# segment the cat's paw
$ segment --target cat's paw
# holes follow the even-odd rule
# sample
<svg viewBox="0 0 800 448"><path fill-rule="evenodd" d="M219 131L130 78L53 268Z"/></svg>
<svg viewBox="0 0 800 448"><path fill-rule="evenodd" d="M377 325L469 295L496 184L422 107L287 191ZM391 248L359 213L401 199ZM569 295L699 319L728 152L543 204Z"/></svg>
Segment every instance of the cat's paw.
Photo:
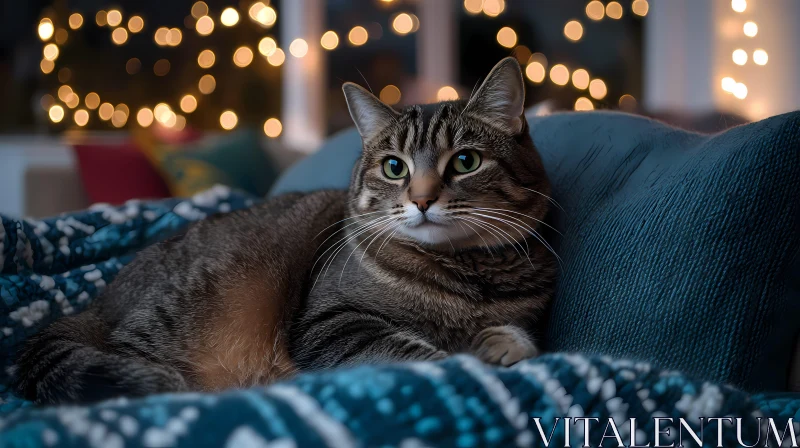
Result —
<svg viewBox="0 0 800 448"><path fill-rule="evenodd" d="M512 326L497 326L484 329L474 338L471 348L471 352L484 363L506 366L510 366L522 360L535 357L539 354L539 350L523 330Z"/></svg>

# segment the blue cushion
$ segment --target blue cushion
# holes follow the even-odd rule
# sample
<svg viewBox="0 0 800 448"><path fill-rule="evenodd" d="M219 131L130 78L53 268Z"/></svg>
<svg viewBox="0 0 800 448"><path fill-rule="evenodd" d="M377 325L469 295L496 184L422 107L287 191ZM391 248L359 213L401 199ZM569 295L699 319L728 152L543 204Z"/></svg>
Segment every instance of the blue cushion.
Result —
<svg viewBox="0 0 800 448"><path fill-rule="evenodd" d="M530 117L531 132L553 183L553 194L565 211L556 210L553 218L565 236L556 247L565 264L548 321L545 344L550 351L573 351L637 359L711 380L728 383L753 391L786 389L792 349L800 331L800 267L796 262L800 241L800 116L798 112L778 116L709 136L685 132L645 118L620 113L592 112ZM360 150L357 133L350 131L329 142L319 153L301 162L279 182L274 192L347 187L352 165Z"/></svg>

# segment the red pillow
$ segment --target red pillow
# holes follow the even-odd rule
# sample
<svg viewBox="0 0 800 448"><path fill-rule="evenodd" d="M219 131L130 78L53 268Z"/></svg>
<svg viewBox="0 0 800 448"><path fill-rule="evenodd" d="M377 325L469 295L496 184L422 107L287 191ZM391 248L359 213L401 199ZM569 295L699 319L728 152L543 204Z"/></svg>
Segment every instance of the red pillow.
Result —
<svg viewBox="0 0 800 448"><path fill-rule="evenodd" d="M78 160L79 172L85 190L92 203L101 202L113 204L120 204L131 199L152 199L165 198L171 196L165 182L143 153L132 143L126 142L117 144L78 144L73 147Z"/></svg>

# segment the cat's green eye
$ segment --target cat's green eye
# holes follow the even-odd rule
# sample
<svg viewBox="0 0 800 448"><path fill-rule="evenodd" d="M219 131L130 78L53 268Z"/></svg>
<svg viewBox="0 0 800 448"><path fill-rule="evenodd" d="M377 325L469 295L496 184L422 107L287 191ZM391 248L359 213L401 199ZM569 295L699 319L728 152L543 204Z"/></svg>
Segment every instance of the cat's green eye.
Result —
<svg viewBox="0 0 800 448"><path fill-rule="evenodd" d="M405 177L408 173L408 168L406 164L401 160L395 157L388 157L383 164L383 171L386 176L391 179L400 179Z"/></svg>
<svg viewBox="0 0 800 448"><path fill-rule="evenodd" d="M473 171L477 170L481 163L481 158L479 153L474 150L467 150L457 153L452 159L452 165L456 172L461 174L473 172Z"/></svg>

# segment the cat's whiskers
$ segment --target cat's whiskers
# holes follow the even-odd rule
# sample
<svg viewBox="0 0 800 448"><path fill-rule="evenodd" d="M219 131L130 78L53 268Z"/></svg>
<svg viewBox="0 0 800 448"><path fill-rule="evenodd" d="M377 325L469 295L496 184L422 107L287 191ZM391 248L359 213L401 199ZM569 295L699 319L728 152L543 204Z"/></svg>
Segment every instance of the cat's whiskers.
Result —
<svg viewBox="0 0 800 448"><path fill-rule="evenodd" d="M509 225L512 230L517 231L520 235L522 240L525 244L525 248L522 247L522 243L514 238L509 232L505 230L497 224L490 223L480 218L480 216L492 219L490 216L474 213L470 215L472 216L488 225L492 226L502 233L510 243L512 247L517 248L517 245L524 253L526 258L530 261L529 256L530 251L526 240L524 235L515 227L504 221L497 219L494 221L499 221L503 224ZM520 253L520 257L522 256Z"/></svg>
<svg viewBox="0 0 800 448"><path fill-rule="evenodd" d="M385 233L393 231L397 229L402 225L402 221L398 218L397 222L389 224L390 226L377 234L364 250L362 255L359 261L359 270L362 264L365 257L368 252L369 248L378 238ZM377 258L377 252L376 255ZM379 249L380 251L380 246Z"/></svg>
<svg viewBox="0 0 800 448"><path fill-rule="evenodd" d="M327 238L319 245L315 253L319 251L319 249L323 247L324 243L326 242L337 233L345 229L351 225L358 224L362 225L354 230L357 231L366 226L378 220L389 216L388 213L387 215L372 219L365 223L361 221L357 221L349 224L336 232L332 235ZM346 235L334 243L319 256L312 267L312 273L314 268L318 262L327 252L336 247L342 242L350 236Z"/></svg>
<svg viewBox="0 0 800 448"><path fill-rule="evenodd" d="M323 264L311 290L313 290L323 272L327 275L327 272L338 254L350 241L358 237L358 236L374 227L395 218L390 215L373 219L352 231L351 229L352 234L347 235L332 245L319 256L312 267L311 272L312 272L320 259L329 251L333 250Z"/></svg>
<svg viewBox="0 0 800 448"><path fill-rule="evenodd" d="M325 276L327 272L338 254L352 241L356 239L361 235L369 231L375 227L393 219L390 215L385 217L377 218L362 226L352 231L335 245L336 249L331 253L321 269L325 269Z"/></svg>
<svg viewBox="0 0 800 448"><path fill-rule="evenodd" d="M494 260L494 253L491 249L491 248L488 244L488 243L478 231L468 223L456 218L458 223L462 228L463 229L462 223L466 225L482 240L493 260ZM465 234L466 236L466 232L465 230Z"/></svg>
<svg viewBox="0 0 800 448"><path fill-rule="evenodd" d="M554 199L547 195L536 190L521 186L518 186L521 188L525 190L533 192L542 196L550 201L550 202L561 210L565 212L564 208Z"/></svg>
<svg viewBox="0 0 800 448"><path fill-rule="evenodd" d="M501 218L497 218L492 216L478 213L475 213L475 215L484 217L498 221L508 225L513 229L518 232L522 240L525 244L525 255L532 267L534 267L532 262L530 259L530 248L528 244L526 236L520 231L518 227L522 227L523 230L527 230L520 225Z"/></svg>
<svg viewBox="0 0 800 448"><path fill-rule="evenodd" d="M509 225L513 230L517 231L519 234L526 247L526 253L530 253L530 248L527 242L527 237L523 233L519 231L519 229L510 222L501 218L496 218L490 215L479 213L473 213L474 216L479 216L496 220L504 223Z"/></svg>
<svg viewBox="0 0 800 448"><path fill-rule="evenodd" d="M559 262L559 264L563 266L562 260L552 247L537 230L520 219L515 218L505 214L493 211L487 211L487 213L495 213L504 216L508 217L524 224L526 228L526 230L548 249L555 256ZM561 233L554 229L554 230L561 235ZM513 211L505 210L508 211L513 213ZM484 210L479 208L478 208L478 210ZM553 227L547 226L551 228Z"/></svg>
<svg viewBox="0 0 800 448"><path fill-rule="evenodd" d="M559 234L560 236L564 236L561 232L552 226L543 221L529 215L519 212L507 209L492 208L478 207L474 207L476 210L501 212L505 212L523 216L535 221L552 230Z"/></svg>
<svg viewBox="0 0 800 448"><path fill-rule="evenodd" d="M385 212L385 210L380 210L376 211L347 217L328 226L318 233L313 239L315 239L318 237L328 229L342 222L352 219L357 219L357 218L369 215L373 215L373 214Z"/></svg>
<svg viewBox="0 0 800 448"><path fill-rule="evenodd" d="M377 260L380 252L385 245L390 241L399 230L401 226L402 223L398 223L395 228L387 237L382 243L379 247L377 253L376 251L375 260Z"/></svg>
<svg viewBox="0 0 800 448"><path fill-rule="evenodd" d="M467 220L476 225L483 228L491 233L496 236L499 236L506 240L509 244L517 253L521 258L522 255L517 248L515 243L508 233L503 231L495 225L479 219L475 217L471 214L468 215L471 217L462 217L461 219ZM501 246L505 244L498 238Z"/></svg>
<svg viewBox="0 0 800 448"><path fill-rule="evenodd" d="M556 258L560 266L563 270L563 261L548 242L534 229L530 228L526 228L518 224L516 224L501 218L484 215L480 215L499 221L504 222L510 225L514 225L524 229L533 236L553 254Z"/></svg>
<svg viewBox="0 0 800 448"><path fill-rule="evenodd" d="M382 222L383 226L376 230L361 241L355 246L347 258L343 266L340 274L339 285L341 285L342 278L347 265L349 260L362 244L372 238L372 241L374 241L374 236L377 232L378 236L391 226L392 220L389 221L383 223ZM369 243L364 253L366 255L366 251L369 247ZM360 262L359 265L360 268Z"/></svg>

